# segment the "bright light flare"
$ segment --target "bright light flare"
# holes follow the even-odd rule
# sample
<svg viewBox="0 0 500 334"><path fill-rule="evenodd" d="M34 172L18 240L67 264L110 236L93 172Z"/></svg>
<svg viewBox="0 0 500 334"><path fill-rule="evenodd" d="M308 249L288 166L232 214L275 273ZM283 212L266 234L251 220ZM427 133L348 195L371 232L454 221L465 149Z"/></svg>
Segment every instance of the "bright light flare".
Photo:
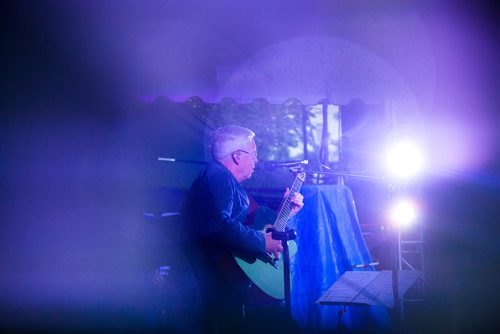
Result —
<svg viewBox="0 0 500 334"><path fill-rule="evenodd" d="M392 147L387 153L386 160L387 169L390 176L400 179L409 179L416 176L423 170L425 162L424 155L417 145L411 142L401 142Z"/></svg>
<svg viewBox="0 0 500 334"><path fill-rule="evenodd" d="M418 217L417 208L416 204L412 201L408 199L402 199L394 203L391 209L390 215L390 219L393 224L399 227L407 227L411 225Z"/></svg>

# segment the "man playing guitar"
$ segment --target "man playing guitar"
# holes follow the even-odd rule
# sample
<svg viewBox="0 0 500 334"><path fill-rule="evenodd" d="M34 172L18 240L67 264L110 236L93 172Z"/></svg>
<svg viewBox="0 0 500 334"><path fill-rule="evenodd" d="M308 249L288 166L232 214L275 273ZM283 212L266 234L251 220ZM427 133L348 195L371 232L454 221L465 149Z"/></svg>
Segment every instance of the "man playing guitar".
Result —
<svg viewBox="0 0 500 334"><path fill-rule="evenodd" d="M230 125L214 130L211 141L210 150L213 159L194 181L188 193L183 211L191 238L186 249L200 290L204 314L204 330L208 333L234 333L242 331L244 325L243 303L246 284L231 283L227 281L220 267L220 259L228 253L245 253L245 261L253 261L273 257L278 259L283 250L281 240L273 240L271 232L259 231L244 225L248 213L249 199L241 183L250 178L253 173L258 160L254 132L246 128ZM296 214L303 206L303 196L298 192L289 194L288 188L285 194L290 203L290 216Z"/></svg>

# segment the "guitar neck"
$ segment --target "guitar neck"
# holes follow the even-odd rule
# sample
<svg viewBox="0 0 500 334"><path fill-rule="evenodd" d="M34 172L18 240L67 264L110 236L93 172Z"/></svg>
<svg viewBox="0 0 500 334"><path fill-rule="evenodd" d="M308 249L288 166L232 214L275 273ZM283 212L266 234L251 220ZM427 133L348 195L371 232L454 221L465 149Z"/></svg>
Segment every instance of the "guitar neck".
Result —
<svg viewBox="0 0 500 334"><path fill-rule="evenodd" d="M280 207L274 226L275 230L280 231L285 231L286 226L289 219L291 215L292 207L293 209L293 204L291 200L294 194L299 191L305 179L305 172L300 172L296 177L290 189L290 191L286 198L283 201Z"/></svg>

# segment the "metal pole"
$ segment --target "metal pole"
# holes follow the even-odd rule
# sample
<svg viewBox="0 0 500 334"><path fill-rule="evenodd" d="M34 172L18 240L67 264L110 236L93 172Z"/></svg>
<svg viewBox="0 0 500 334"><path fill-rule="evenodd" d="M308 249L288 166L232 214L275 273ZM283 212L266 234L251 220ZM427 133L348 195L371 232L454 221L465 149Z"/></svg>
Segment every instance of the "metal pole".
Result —
<svg viewBox="0 0 500 334"><path fill-rule="evenodd" d="M284 279L285 301L285 312L287 320L289 320L292 318L291 311L291 298L290 293L291 289L290 280L290 262L289 253L288 240L282 240L283 252L284 275Z"/></svg>

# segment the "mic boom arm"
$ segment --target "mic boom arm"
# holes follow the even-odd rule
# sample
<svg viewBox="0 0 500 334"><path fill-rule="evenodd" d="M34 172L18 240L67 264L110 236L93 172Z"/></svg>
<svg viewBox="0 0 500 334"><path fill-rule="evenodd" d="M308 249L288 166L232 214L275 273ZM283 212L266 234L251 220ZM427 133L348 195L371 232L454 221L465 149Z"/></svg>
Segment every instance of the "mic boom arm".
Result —
<svg viewBox="0 0 500 334"><path fill-rule="evenodd" d="M287 167L296 167L304 165L307 165L309 162L309 160L291 160L287 161L265 161L259 162L259 163L263 169L267 170L271 170L276 168Z"/></svg>

